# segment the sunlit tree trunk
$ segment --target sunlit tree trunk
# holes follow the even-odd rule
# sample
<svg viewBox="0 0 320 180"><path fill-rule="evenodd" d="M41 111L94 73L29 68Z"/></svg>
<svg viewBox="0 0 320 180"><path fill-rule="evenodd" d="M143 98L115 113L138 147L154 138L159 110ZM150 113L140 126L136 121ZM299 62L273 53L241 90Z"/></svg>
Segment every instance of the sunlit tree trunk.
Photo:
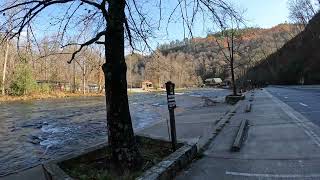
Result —
<svg viewBox="0 0 320 180"><path fill-rule="evenodd" d="M48 81L48 73L47 62L47 58L44 59L45 67L44 66L45 70L45 80Z"/></svg>
<svg viewBox="0 0 320 180"><path fill-rule="evenodd" d="M99 85L98 89L99 87L98 92L101 93L102 91L102 76L101 71L102 70L98 69L98 87ZM101 64L101 54L100 52L99 63L99 67Z"/></svg>
<svg viewBox="0 0 320 180"><path fill-rule="evenodd" d="M9 40L7 40L6 43L6 47L4 61L3 69L2 82L2 95L5 95L5 88L6 74L7 64L8 58L9 44Z"/></svg>
<svg viewBox="0 0 320 180"><path fill-rule="evenodd" d="M108 135L108 142L112 149L113 158L117 165L123 169L133 169L137 168L141 165L142 159L137 147L132 125L128 102L126 74L127 68L125 61L124 50L124 27L125 15L124 11L125 7L125 0L109 0L108 4L107 31L105 41L105 52L107 60L103 67L105 78L106 96Z"/></svg>
<svg viewBox="0 0 320 180"><path fill-rule="evenodd" d="M102 80L101 71L99 71L98 74L98 92L101 93L102 91Z"/></svg>
<svg viewBox="0 0 320 180"><path fill-rule="evenodd" d="M76 93L76 64L75 63L77 62L73 61L73 93Z"/></svg>
<svg viewBox="0 0 320 180"><path fill-rule="evenodd" d="M82 72L82 76L83 90L83 94L86 94L86 65L84 60L83 62Z"/></svg>

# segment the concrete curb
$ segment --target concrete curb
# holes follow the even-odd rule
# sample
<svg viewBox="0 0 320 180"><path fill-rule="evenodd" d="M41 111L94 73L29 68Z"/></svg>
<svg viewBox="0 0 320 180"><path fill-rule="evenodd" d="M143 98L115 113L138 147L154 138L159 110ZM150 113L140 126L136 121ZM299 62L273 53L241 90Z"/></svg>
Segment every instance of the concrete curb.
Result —
<svg viewBox="0 0 320 180"><path fill-rule="evenodd" d="M178 172L190 163L197 155L197 147L194 143L194 145L185 145L170 155L162 161L148 170L139 177L135 179L139 180L160 180L171 179L175 177L177 172ZM65 173L57 164L57 163L61 162L62 157L61 160L56 160L55 162L44 164L43 166L46 174L49 174L49 177L54 180L70 180L74 179L72 178ZM63 160L71 159L75 157L77 157L73 154ZM89 152L91 152L90 149Z"/></svg>
<svg viewBox="0 0 320 180"><path fill-rule="evenodd" d="M68 175L56 164L53 163L51 164L52 163L43 165L43 168L45 172L47 179L58 180L72 180L72 178Z"/></svg>
<svg viewBox="0 0 320 180"><path fill-rule="evenodd" d="M190 163L197 155L197 148L196 144L192 145L185 145L170 155L161 162L154 166L148 170L142 175L139 177L135 179L139 180L160 180L173 179L176 175L176 174Z"/></svg>
<svg viewBox="0 0 320 180"><path fill-rule="evenodd" d="M252 106L252 104L250 103L246 105L245 111L246 113L251 112Z"/></svg>
<svg viewBox="0 0 320 180"><path fill-rule="evenodd" d="M108 145L107 141L102 143L98 144L82 150L75 153L70 153L53 160L51 160L42 164L44 170L46 175L50 177L49 179L58 180L70 180L74 179L72 178L59 167L58 164L64 161L69 160L88 153L91 152L98 150Z"/></svg>
<svg viewBox="0 0 320 180"><path fill-rule="evenodd" d="M162 161L145 172L141 176L136 179L142 180L165 179L171 179L176 176L177 171L178 172L190 163L197 155L197 148L196 143L192 144L186 144L170 155ZM79 156L102 148L108 144L106 143L101 143L101 144L89 148L77 153L71 153L49 162L42 165L45 172L51 179L56 180L71 180L73 179L60 168L58 164L62 162Z"/></svg>
<svg viewBox="0 0 320 180"><path fill-rule="evenodd" d="M199 149L198 153L201 153L205 151L209 146L214 138L220 133L225 126L225 125L229 123L230 119L234 116L236 112L239 108L244 102L245 101L239 101L235 106L225 113L225 114L218 122L213 130L212 135L211 137L205 140L206 141L199 145L198 144L198 149Z"/></svg>
<svg viewBox="0 0 320 180"><path fill-rule="evenodd" d="M244 100L245 100L246 96L243 94L239 96L229 95L225 97L225 102L228 104L234 105L238 103L239 101Z"/></svg>
<svg viewBox="0 0 320 180"><path fill-rule="evenodd" d="M242 120L240 125L236 136L234 140L234 142L231 148L231 151L236 152L240 151L242 145L244 140L245 135L248 129L248 120Z"/></svg>
<svg viewBox="0 0 320 180"><path fill-rule="evenodd" d="M242 105L243 101L240 101L227 113L226 114L217 124L214 130L215 132L213 133L219 133L228 122L231 118L232 117L233 117L240 106L241 103Z"/></svg>

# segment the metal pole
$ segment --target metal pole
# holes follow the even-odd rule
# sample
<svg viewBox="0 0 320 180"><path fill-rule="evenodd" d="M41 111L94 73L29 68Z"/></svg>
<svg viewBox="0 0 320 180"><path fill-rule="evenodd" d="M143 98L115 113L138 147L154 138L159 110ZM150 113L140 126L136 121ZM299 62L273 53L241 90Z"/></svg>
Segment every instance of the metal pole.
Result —
<svg viewBox="0 0 320 180"><path fill-rule="evenodd" d="M166 83L167 96L168 106L169 113L170 119L170 124L171 136L172 148L174 152L176 149L177 140L176 136L176 132L175 119L174 110L176 107L174 88L175 88L175 84L170 81Z"/></svg>
<svg viewBox="0 0 320 180"><path fill-rule="evenodd" d="M169 112L170 116L170 120L171 134L171 138L173 151L177 150L176 149L177 140L176 135L176 131L175 120L174 109L170 109Z"/></svg>

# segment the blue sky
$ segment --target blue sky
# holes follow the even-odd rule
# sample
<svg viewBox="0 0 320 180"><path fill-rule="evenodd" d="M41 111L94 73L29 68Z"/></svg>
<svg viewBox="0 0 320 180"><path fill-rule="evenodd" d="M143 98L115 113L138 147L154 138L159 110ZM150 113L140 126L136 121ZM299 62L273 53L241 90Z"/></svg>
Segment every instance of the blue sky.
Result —
<svg viewBox="0 0 320 180"><path fill-rule="evenodd" d="M244 15L246 20L246 25L249 27L255 27L270 28L284 22L288 21L288 16L289 14L287 6L287 0L264 0L266 1L258 0L229 0L234 4L236 8L246 11ZM169 28L169 34L166 34L163 30L158 33L163 35L160 35L157 40L159 42L166 42L177 39L182 40L184 37L183 33L180 22L175 24L171 24ZM201 23L197 23L193 29L194 36L199 37L204 37L210 30L211 32L210 26L207 26L208 22L205 22L203 25L201 21Z"/></svg>
<svg viewBox="0 0 320 180"><path fill-rule="evenodd" d="M288 21L288 15L287 0L264 0L266 1L258 0L226 0L235 5L237 9L245 10L245 18L247 21L246 25L249 27L256 27L269 28L281 23ZM168 35L165 26L166 28L166 21L162 21L162 27L159 31L155 31L156 38L149 40L150 45L154 48L159 44L166 43L175 40L181 40L185 37L183 31L181 21L169 24L168 31ZM42 15L35 23L37 27L36 30L38 37L46 36L56 32L56 27L52 27L49 23L50 17L54 17L57 13L59 14L62 9L60 8L49 8L46 12L42 13ZM156 24L159 16L158 0L138 0L138 2L142 4L144 13L148 15L151 20ZM203 19L198 17L195 24L193 28L193 37L205 37L209 31L213 31L210 20L203 22ZM172 10L175 6L179 0L162 0L163 14L163 19L166 20ZM75 33L76 30L70 30ZM182 18L175 18L178 19Z"/></svg>
<svg viewBox="0 0 320 180"><path fill-rule="evenodd" d="M288 20L288 16L289 14L287 6L287 0L264 0L266 1L258 0L233 0L234 3L241 8L247 10L246 13L246 17L248 21L248 24L252 26L257 25L264 28L269 28L274 26L280 23L284 22Z"/></svg>

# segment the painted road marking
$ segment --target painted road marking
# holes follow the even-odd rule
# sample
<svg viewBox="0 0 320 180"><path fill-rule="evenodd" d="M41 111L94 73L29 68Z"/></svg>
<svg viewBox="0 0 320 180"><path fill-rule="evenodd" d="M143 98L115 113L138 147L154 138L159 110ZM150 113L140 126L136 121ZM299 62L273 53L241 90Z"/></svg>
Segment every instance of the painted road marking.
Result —
<svg viewBox="0 0 320 180"><path fill-rule="evenodd" d="M303 103L298 103L303 106L307 107L309 106Z"/></svg>
<svg viewBox="0 0 320 180"><path fill-rule="evenodd" d="M309 126L308 126L301 120L290 111L287 110L282 107L281 107L289 116L290 117L294 119L299 122L301 123L296 124L301 127L304 131L314 142L316 144L320 147L320 138L317 134L313 132ZM306 119L305 122L307 122Z"/></svg>
<svg viewBox="0 0 320 180"><path fill-rule="evenodd" d="M316 178L320 177L320 174L311 174L307 175L297 174L262 174L252 173L248 173L232 172L226 171L226 175L240 176L251 177L269 178Z"/></svg>
<svg viewBox="0 0 320 180"><path fill-rule="evenodd" d="M301 114L312 113L319 113L320 111L320 110L316 110L314 111L300 111Z"/></svg>
<svg viewBox="0 0 320 180"><path fill-rule="evenodd" d="M288 97L283 97L286 99L288 99Z"/></svg>
<svg viewBox="0 0 320 180"><path fill-rule="evenodd" d="M273 101L277 103L284 112L290 117L297 122L298 122L297 125L302 128L304 132L308 135L317 146L320 147L320 137L315 133L314 133L310 127L311 126L307 126L304 122L308 122L313 123L310 121L298 112L294 110L289 106L275 97L271 95L268 91L265 91L265 92ZM296 114L301 118L299 118L294 114Z"/></svg>

